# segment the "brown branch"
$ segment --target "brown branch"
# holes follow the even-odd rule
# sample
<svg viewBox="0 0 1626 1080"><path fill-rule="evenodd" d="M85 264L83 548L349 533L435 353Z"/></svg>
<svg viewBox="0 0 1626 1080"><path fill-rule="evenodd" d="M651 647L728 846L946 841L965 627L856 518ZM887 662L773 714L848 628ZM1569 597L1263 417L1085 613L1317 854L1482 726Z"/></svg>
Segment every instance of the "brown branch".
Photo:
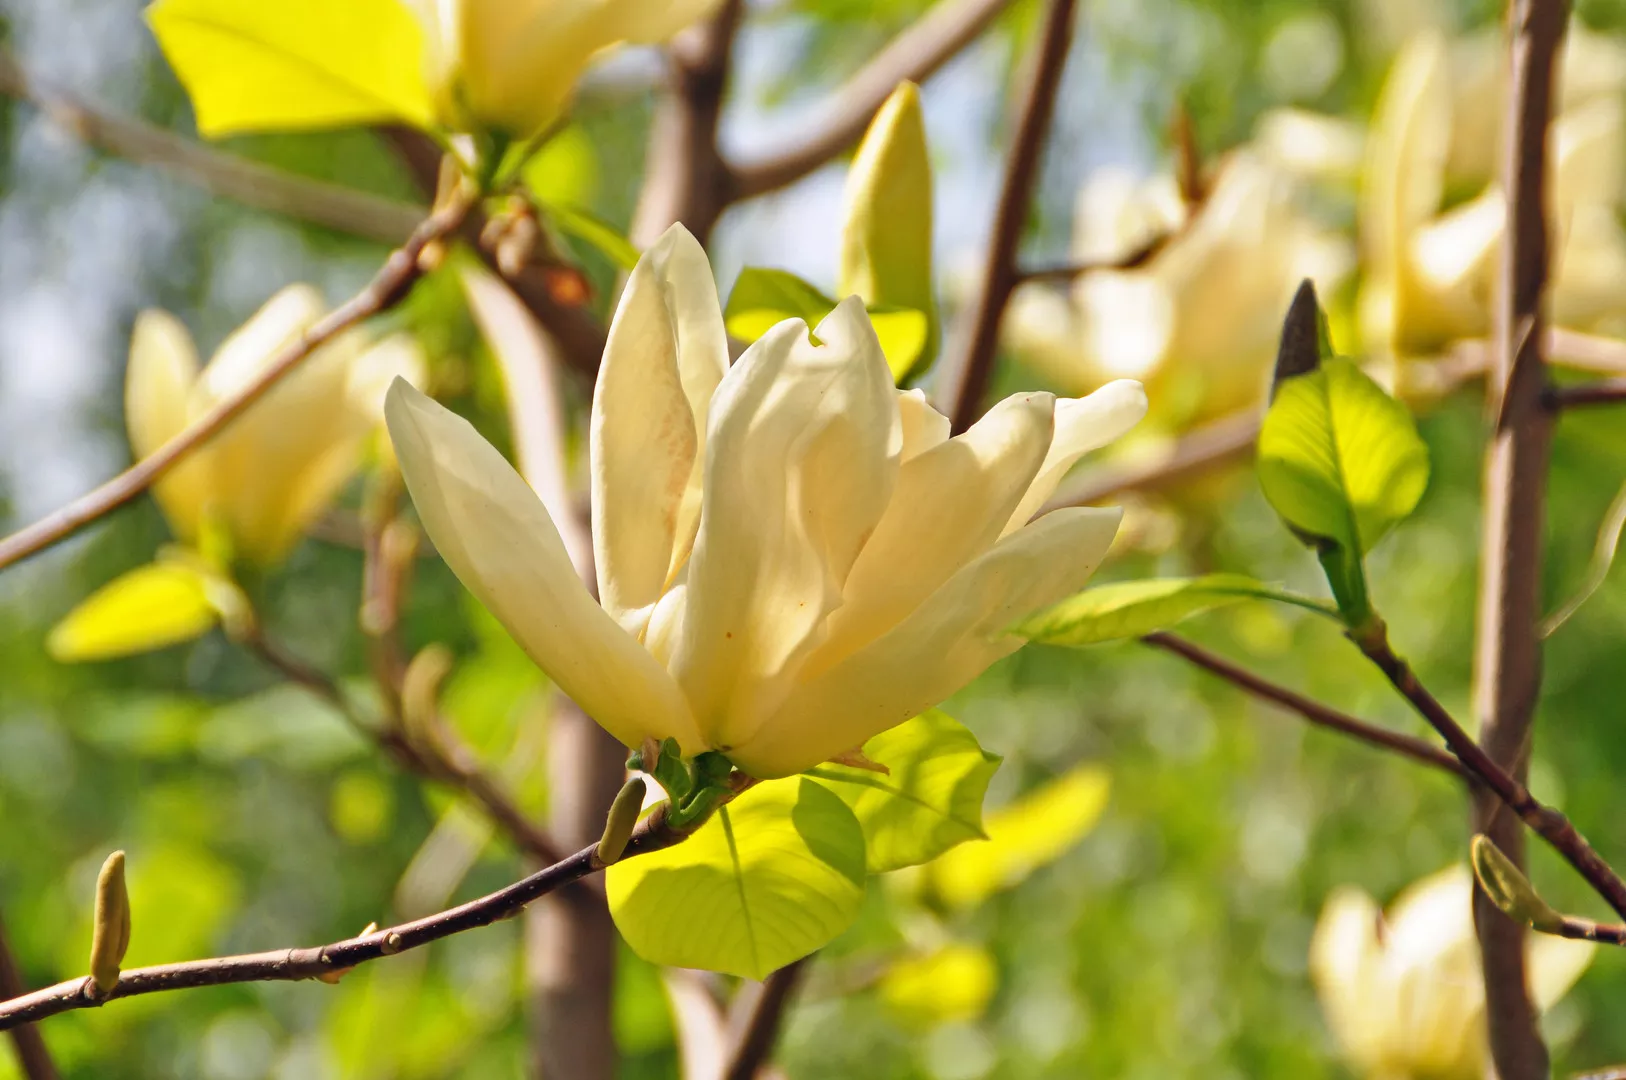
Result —
<svg viewBox="0 0 1626 1080"><path fill-rule="evenodd" d="M840 155L859 140L875 115L900 81L924 82L977 37L1012 0L942 0L888 44L833 94L823 118L799 127L796 145L731 165L735 199L746 199L766 194L794 183Z"/></svg>
<svg viewBox="0 0 1626 1080"><path fill-rule="evenodd" d="M1473 781L1473 774L1451 754L1428 741L1381 727L1339 711L1272 682L1176 634L1161 631L1144 636L1142 642L1178 656L1219 677L1252 695L1296 714L1315 725L1339 732L1374 746L1453 774L1460 779Z"/></svg>
<svg viewBox="0 0 1626 1080"><path fill-rule="evenodd" d="M1018 282L1017 255L1032 199L1042 151L1073 34L1077 0L1048 0L1035 47L1005 173L981 283L964 319L967 327L959 355L945 367L941 409L950 417L954 432L965 431L980 415L997 352L999 328L1011 295Z"/></svg>
<svg viewBox="0 0 1626 1080"><path fill-rule="evenodd" d="M1132 270L1142 267L1166 247L1177 233L1163 232L1154 236L1121 258L1077 261L1020 270L1016 274L1017 284L1045 282L1067 282L1095 272Z"/></svg>
<svg viewBox="0 0 1626 1080"><path fill-rule="evenodd" d="M1042 509L1040 513L1071 506L1091 505L1132 491L1141 492L1155 490L1187 481L1214 469L1244 459L1252 450L1258 434L1260 419L1256 409L1248 409L1223 418L1180 438L1166 451L1147 461L1097 466L1081 473L1076 480L1068 484Z"/></svg>
<svg viewBox="0 0 1626 1080"><path fill-rule="evenodd" d="M1549 388L1545 397L1545 404L1551 409L1564 410L1586 406L1616 404L1626 401L1626 378L1611 378L1573 385Z"/></svg>
<svg viewBox="0 0 1626 1080"><path fill-rule="evenodd" d="M725 1080L754 1080L771 1059L792 999L805 978L814 956L809 955L773 972L758 988L740 990L740 994L751 994L743 1003L740 1027L729 1062L723 1076Z"/></svg>
<svg viewBox="0 0 1626 1080"><path fill-rule="evenodd" d="M1446 737L1463 743L1451 748L1491 785L1496 794L1564 854L1622 915L1626 915L1626 888L1562 816L1540 807L1522 787L1540 685L1541 576L1552 415L1544 401L1546 390L1544 299L1549 254L1547 156L1556 67L1568 17L1567 0L1508 0L1508 29L1511 45L1501 174L1509 210L1507 240L1502 247L1487 396L1494 422L1483 471L1482 553L1476 646L1476 698L1483 749L1457 729ZM1474 907L1484 977L1492 1059L1501 1080L1545 1080L1550 1065L1528 993L1524 928L1503 915L1478 887ZM1518 866L1523 864L1523 834L1483 791L1474 797L1474 824ZM1400 686L1409 677L1412 691L1421 690L1404 665L1384 668ZM1419 709L1432 702L1431 724L1450 720L1431 698L1412 696ZM1373 655L1382 667L1393 653Z"/></svg>
<svg viewBox="0 0 1626 1080"><path fill-rule="evenodd" d="M28 1080L57 1080L58 1074L53 1060L38 1029L33 1024L21 1024L11 1029L10 1036L22 1074ZM20 997L28 992L7 941L3 922L0 922L0 1001Z"/></svg>
<svg viewBox="0 0 1626 1080"><path fill-rule="evenodd" d="M250 982L291 981L337 976L358 965L409 950L513 916L534 901L604 869L592 845L501 890L431 916L323 946L289 949L132 969L121 973L117 985L107 994L96 993L88 976L72 979L33 993L0 1002L0 1032L75 1009L98 1007L111 1000L165 991ZM662 815L653 815L641 825L622 858L634 857L673 845L685 836L665 826Z"/></svg>
<svg viewBox="0 0 1626 1080"><path fill-rule="evenodd" d="M300 176L209 149L195 141L152 124L106 111L27 76L10 53L0 48L0 93L35 105L56 124L86 144L134 162L150 165L212 194L258 208L386 244L399 244L410 235L427 211L420 207Z"/></svg>
<svg viewBox="0 0 1626 1080"><path fill-rule="evenodd" d="M391 253L376 276L354 297L322 318L281 350L253 380L217 403L203 416L147 456L96 489L0 541L0 570L46 549L138 497L190 453L207 442L312 353L338 335L402 301L423 272L419 259L426 247L455 233L470 209L466 202L456 201L425 218L405 244Z"/></svg>

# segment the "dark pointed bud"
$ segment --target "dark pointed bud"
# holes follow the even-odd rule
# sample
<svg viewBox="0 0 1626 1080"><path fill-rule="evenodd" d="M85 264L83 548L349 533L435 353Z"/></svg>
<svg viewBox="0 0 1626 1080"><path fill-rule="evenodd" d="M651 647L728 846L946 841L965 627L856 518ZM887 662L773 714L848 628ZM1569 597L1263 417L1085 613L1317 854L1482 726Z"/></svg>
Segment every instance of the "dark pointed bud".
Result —
<svg viewBox="0 0 1626 1080"><path fill-rule="evenodd" d="M1316 371L1322 361L1323 321L1314 285L1309 279L1305 279L1294 296L1284 322L1271 390L1272 400L1280 384L1286 379Z"/></svg>
<svg viewBox="0 0 1626 1080"><path fill-rule="evenodd" d="M90 959L91 976L99 993L108 994L118 985L121 964L128 948L131 931L130 910L125 878L125 852L116 850L105 861L98 878Z"/></svg>
<svg viewBox="0 0 1626 1080"><path fill-rule="evenodd" d="M605 829L597 849L597 855L600 863L606 866L611 865L621 858L631 838L638 821L647 787L644 777L633 777L627 781L615 799L609 812Z"/></svg>

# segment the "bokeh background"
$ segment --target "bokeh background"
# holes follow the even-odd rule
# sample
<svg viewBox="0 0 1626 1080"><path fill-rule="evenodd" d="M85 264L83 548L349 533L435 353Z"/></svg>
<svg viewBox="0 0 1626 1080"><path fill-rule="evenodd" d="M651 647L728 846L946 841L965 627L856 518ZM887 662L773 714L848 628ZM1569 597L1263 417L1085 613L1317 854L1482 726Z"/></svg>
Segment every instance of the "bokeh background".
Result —
<svg viewBox="0 0 1626 1080"><path fill-rule="evenodd" d="M820 958L787 1029L782 1060L790 1077L1257 1079L1346 1076L1306 974L1309 938L1328 890L1352 882L1382 899L1466 854L1465 800L1450 779L1302 726L1160 653L1127 643L1077 653L1033 648L999 665L947 707L1006 759L989 796L994 806L1084 764L1110 778L1108 806L1089 834L1051 864L968 912L931 911L916 880L875 888L860 924ZM137 922L130 964L332 940L392 912L410 915L507 882L521 861L474 816L380 761L334 714L216 636L141 658L68 668L46 658L48 628L99 583L150 559L168 532L146 499L85 536L0 576L0 911L28 979L43 984L83 970L95 870L111 848L129 850ZM371 274L381 247L210 197L166 175L89 150L30 105L0 100L0 530L17 527L125 464L121 390L130 323L143 306L171 309L210 347L288 281L311 280L338 302ZM1267 110L1290 104L1365 124L1397 46L1413 28L1493 26L1496 4L1417 0L1101 0L1085 4L1025 249L1034 264L1066 257L1079 188L1092 169L1113 164L1141 177L1168 167L1170 111L1184 100L1207 156L1246 142ZM520 927L511 922L355 973L337 987L258 985L155 996L50 1020L49 1041L69 1076L111 1078L501 1077L523 1075L525 1035ZM1370 577L1397 642L1453 710L1468 714L1482 415L1472 387L1427 408L1420 421L1435 467L1423 508L1375 554ZM1550 641L1531 786L1572 816L1605 854L1626 855L1620 776L1626 773L1626 590L1611 582ZM840 80L925 5L915 0L768 0L751 4L723 133L729 148L777 146ZM992 220L1015 47L1036 11L1025 1L926 86L925 106L937 175L938 256L945 303L960 293ZM0 0L0 37L33 74L93 101L190 133L190 109L131 0ZM463 660L447 702L465 737L508 766L531 806L543 804L541 747L549 697L542 678L434 561L423 562L405 624L410 645L447 640ZM1315 564L1278 525L1244 464L1133 500L1131 536L1105 577L1234 570L1318 591ZM1260 605L1206 615L1192 636L1349 711L1411 731L1422 727L1330 626ZM634 51L590 77L550 182L625 228L636 198L656 60ZM361 554L331 530L254 588L278 637L323 669L364 680L362 637L354 627ZM724 288L744 264L778 265L833 287L844 164L725 217L713 248ZM1601 411L1565 419L1554 453L1548 595L1565 596L1579 581L1626 462L1620 419ZM415 195L388 146L364 133L232 139L229 152L391 197ZM1606 952L1545 1022L1560 1070L1626 1060L1626 962ZM499 386L450 282L431 281L393 321L420 331L442 372L461 372L500 436ZM616 1009L626 1077L675 1076L673 1025L657 973L625 953ZM966 962L931 970L930 992L883 981L891 965L949 943ZM1598 915L1580 883L1537 846L1533 875L1559 905ZM1626 3L1581 2L1577 16L1595 31L1619 33ZM1356 199L1344 189L1317 208L1329 228L1353 235ZM1012 349L1000 385L1046 387L1048 374ZM584 252L603 303L613 269Z"/></svg>

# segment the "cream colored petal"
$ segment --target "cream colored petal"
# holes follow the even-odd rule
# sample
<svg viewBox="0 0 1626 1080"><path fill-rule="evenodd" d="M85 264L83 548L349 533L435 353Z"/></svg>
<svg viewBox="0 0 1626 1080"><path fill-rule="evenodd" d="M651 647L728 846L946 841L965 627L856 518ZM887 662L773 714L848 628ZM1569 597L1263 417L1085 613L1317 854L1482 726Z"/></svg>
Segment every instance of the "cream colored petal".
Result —
<svg viewBox="0 0 1626 1080"><path fill-rule="evenodd" d="M798 684L790 698L749 739L728 751L736 764L752 775L768 778L795 774L853 747L942 701L1024 642L1005 632L1012 623L1081 589L1107 552L1122 514L1117 509L1068 509L1055 512L1002 542L960 570L900 624L868 646L806 684Z"/></svg>
<svg viewBox="0 0 1626 1080"><path fill-rule="evenodd" d="M1596 945L1590 942L1569 940L1553 936L1533 933L1528 940L1527 953L1528 979L1534 1004L1543 1013L1553 1007L1574 985L1587 969L1597 951Z"/></svg>
<svg viewBox="0 0 1626 1080"><path fill-rule="evenodd" d="M1391 68L1380 96L1367 149L1366 175L1359 207L1363 249L1374 270L1386 274L1398 272L1410 232L1435 214L1441 202L1452 115L1448 67L1444 41L1437 33L1422 33L1409 41Z"/></svg>
<svg viewBox="0 0 1626 1080"><path fill-rule="evenodd" d="M720 7L721 0L607 0L607 6L615 9L617 18L624 30L621 36L626 41L638 43L657 43L665 40L686 27L708 17Z"/></svg>
<svg viewBox="0 0 1626 1080"><path fill-rule="evenodd" d="M1553 207L1561 220L1572 214L1577 205L1592 204L1613 205L1620 199L1626 180L1626 109L1620 100L1611 97L1596 100L1561 116L1554 122L1551 137L1553 148Z"/></svg>
<svg viewBox="0 0 1626 1080"><path fill-rule="evenodd" d="M210 361L202 380L207 393L214 401L227 396L253 381L275 355L326 313L326 306L320 294L312 285L300 283L282 288L245 323L222 343ZM293 381L291 375L283 384ZM309 366L308 359L301 367Z"/></svg>
<svg viewBox="0 0 1626 1080"><path fill-rule="evenodd" d="M1027 393L1003 399L966 432L901 466L894 496L847 578L843 602L829 617L826 640L809 656L796 681L809 682L898 624L967 563L993 546L1023 491L1030 485L1052 442L1054 397L1047 393Z"/></svg>
<svg viewBox="0 0 1626 1080"><path fill-rule="evenodd" d="M1362 890L1342 886L1327 898L1310 943L1309 972L1320 999L1328 1026L1352 1062L1369 1069L1379 1061L1388 1030L1389 996L1379 977L1382 955L1378 934L1382 917L1376 904Z"/></svg>
<svg viewBox="0 0 1626 1080"><path fill-rule="evenodd" d="M1147 179L1119 167L1109 166L1092 172L1078 193L1075 206L1072 254L1081 261L1115 262L1122 259L1143 246L1157 236L1177 229L1185 221L1186 209L1175 178L1167 174Z"/></svg>
<svg viewBox="0 0 1626 1080"><path fill-rule="evenodd" d="M900 463L905 463L948 440L951 430L951 421L931 406L922 389L898 390L898 404L902 436Z"/></svg>
<svg viewBox="0 0 1626 1080"><path fill-rule="evenodd" d="M189 404L200 366L190 334L181 322L166 312L154 309L140 313L133 328L125 395L126 422L133 454L138 459L148 456L186 427L190 418ZM208 446L194 451L154 486L154 496L178 539L188 542L196 541L209 491Z"/></svg>
<svg viewBox="0 0 1626 1080"><path fill-rule="evenodd" d="M719 386L710 412L702 521L686 578L689 586L681 638L673 658L673 668L690 701L701 730L714 745L742 742L775 702L792 667L815 645L826 614L839 604L848 573L892 495L902 441L895 390L884 357L860 301L849 297L815 330L823 345L813 346L800 320L783 322L749 348Z"/></svg>
<svg viewBox="0 0 1626 1080"><path fill-rule="evenodd" d="M399 380L391 387L385 415L405 479L423 525L447 564L543 669L584 710L626 745L637 745L644 737L676 737L688 754L704 749L679 689L662 668L593 601L575 573L557 531L534 492L472 426Z"/></svg>
<svg viewBox="0 0 1626 1080"><path fill-rule="evenodd" d="M678 568L687 560L699 522L706 417L711 398L727 369L727 338L709 262L695 238L677 224L646 252L632 272L613 321L594 396L590 429L595 552L601 600L614 617L634 635L641 635L651 609Z"/></svg>
<svg viewBox="0 0 1626 1080"><path fill-rule="evenodd" d="M1169 355L1169 346L1177 331L1178 299L1161 279L1148 273L1105 271L1086 275L1077 282L1074 291L1084 343L1084 354L1090 369L1107 377L1152 377Z"/></svg>
<svg viewBox="0 0 1626 1080"><path fill-rule="evenodd" d="M1024 526L1055 492L1065 475L1085 454L1105 446L1123 436L1145 416L1148 405L1145 390L1137 381L1118 380L1081 399L1060 399L1055 404L1054 434L1041 467L1012 513L1001 535L1007 535Z"/></svg>

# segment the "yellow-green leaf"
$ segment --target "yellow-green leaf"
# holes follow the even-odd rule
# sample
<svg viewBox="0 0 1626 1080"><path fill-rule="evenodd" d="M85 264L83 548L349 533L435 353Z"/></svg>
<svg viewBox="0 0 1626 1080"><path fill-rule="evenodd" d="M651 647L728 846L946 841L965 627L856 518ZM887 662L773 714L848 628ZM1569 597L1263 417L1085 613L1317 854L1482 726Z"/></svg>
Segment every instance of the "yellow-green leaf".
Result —
<svg viewBox="0 0 1626 1080"><path fill-rule="evenodd" d="M561 203L544 202L544 208L550 221L563 233L596 249L622 270L630 271L637 263L641 254L638 248L612 225L587 211Z"/></svg>
<svg viewBox="0 0 1626 1080"><path fill-rule="evenodd" d="M1141 636L1175 624L1184 619L1219 606L1250 598L1279 600L1328 614L1334 613L1318 601L1287 594L1242 575L1216 574L1192 578L1171 578L1119 582L1088 589L1020 623L1012 632L1037 642L1074 647Z"/></svg>
<svg viewBox="0 0 1626 1080"><path fill-rule="evenodd" d="M932 276L933 189L931 168L918 87L903 81L875 116L855 157L848 179L839 279L841 294L858 294L872 309L893 307L911 311L921 319L922 339L912 350L886 349L897 382L902 382L915 368L927 365L936 346L937 331Z"/></svg>
<svg viewBox="0 0 1626 1080"><path fill-rule="evenodd" d="M893 965L882 978L879 987L881 999L895 1018L906 1027L919 1030L946 1023L975 1021L983 1015L998 984L998 972L993 957L983 947L962 943L952 943L927 955L906 958Z"/></svg>
<svg viewBox="0 0 1626 1080"><path fill-rule="evenodd" d="M927 311L897 307L870 308L869 314L895 383L901 384L922 372L929 363L937 345L937 328L935 316Z"/></svg>
<svg viewBox="0 0 1626 1080"><path fill-rule="evenodd" d="M431 126L433 111L424 76L425 33L409 3L393 0L159 0L147 8L147 17L164 53L191 97L200 133L210 138L250 131L324 128L399 120L420 127Z"/></svg>
<svg viewBox="0 0 1626 1080"><path fill-rule="evenodd" d="M923 863L964 842L983 838L982 805L987 786L1000 763L1000 756L984 751L968 728L935 709L871 739L864 747L865 756L891 770L888 774L836 764L823 765L809 771L851 807L864 832L869 872L878 873Z"/></svg>
<svg viewBox="0 0 1626 1080"><path fill-rule="evenodd" d="M47 639L47 650L54 660L65 663L107 659L154 650L198 637L213 627L220 616L210 597L210 585L202 572L181 562L164 561L142 566L119 577L92 594L54 628Z"/></svg>
<svg viewBox="0 0 1626 1080"><path fill-rule="evenodd" d="M999 890L1014 886L1073 847L1094 826L1106 805L1111 781L1105 770L1095 765L1080 766L988 816L986 823L987 841L964 844L924 867L928 887L945 906L952 908L974 907Z"/></svg>
<svg viewBox="0 0 1626 1080"><path fill-rule="evenodd" d="M726 306L725 323L730 335L748 343L756 340L777 324L789 318L800 318L812 329L837 306L837 302L806 281L786 271L749 266L740 272ZM896 382L916 367L934 332L929 315L921 310L879 304L869 309L870 318Z"/></svg>
<svg viewBox="0 0 1626 1080"><path fill-rule="evenodd" d="M756 785L724 807L687 840L668 849L618 862L606 871L608 898L617 926L633 950L651 963L710 970L758 979L828 943L850 925L862 904L865 886L864 839L857 820L843 801L813 780L797 777Z"/></svg>

